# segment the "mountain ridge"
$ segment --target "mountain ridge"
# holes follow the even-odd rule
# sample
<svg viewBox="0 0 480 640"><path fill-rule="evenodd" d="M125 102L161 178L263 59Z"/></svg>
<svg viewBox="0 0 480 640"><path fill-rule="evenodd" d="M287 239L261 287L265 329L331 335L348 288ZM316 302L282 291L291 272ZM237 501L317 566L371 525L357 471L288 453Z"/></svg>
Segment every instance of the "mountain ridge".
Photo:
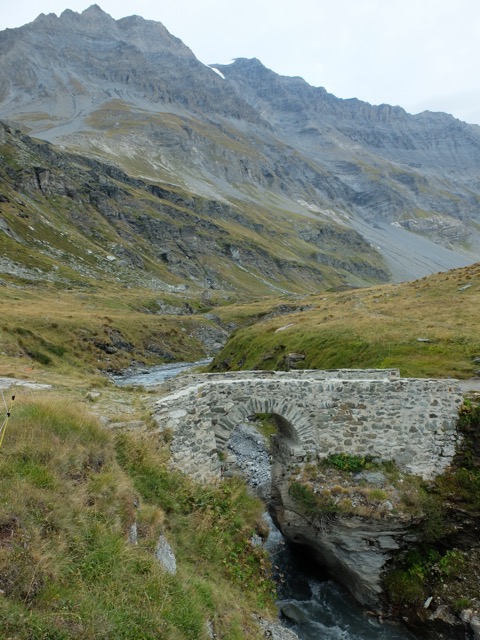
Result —
<svg viewBox="0 0 480 640"><path fill-rule="evenodd" d="M290 212L323 223L334 222L355 230L382 253L395 280L411 279L434 271L469 264L480 256L480 182L477 169L480 163L480 129L445 114L423 113L413 117L400 107L374 106L356 99L340 100L321 87L312 87L300 77L279 76L255 59L237 58L232 64L207 66L197 60L191 50L159 23L134 16L114 20L96 4L79 14L67 9L60 16L43 14L26 26L0 33L0 118L56 145L114 163L131 175L245 209L258 206L270 210L273 217ZM398 255L408 253L408 259L399 264Z"/></svg>

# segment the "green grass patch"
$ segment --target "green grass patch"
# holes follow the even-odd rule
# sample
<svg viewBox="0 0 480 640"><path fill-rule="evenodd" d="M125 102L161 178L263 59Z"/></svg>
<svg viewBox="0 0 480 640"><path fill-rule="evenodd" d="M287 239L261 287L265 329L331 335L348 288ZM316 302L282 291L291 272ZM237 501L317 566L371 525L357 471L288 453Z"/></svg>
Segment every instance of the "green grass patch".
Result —
<svg viewBox="0 0 480 640"><path fill-rule="evenodd" d="M360 456L343 453L336 454L331 454L322 460L322 464L333 467L342 471L353 472L359 472L365 469L372 469L377 467L379 465L374 465L372 456Z"/></svg>
<svg viewBox="0 0 480 640"><path fill-rule="evenodd" d="M468 554L457 549L452 549L442 552L431 546L422 545L406 553L402 568L396 569L387 574L385 582L390 599L394 604L404 606L421 606L427 597L438 590L445 591L444 585L449 582L456 583L457 579L462 580L462 576L471 568ZM462 599L449 598L452 609L458 609ZM471 585L464 585L466 592L470 591ZM457 593L457 585L453 584L452 589ZM469 598L463 599L469 602Z"/></svg>
<svg viewBox="0 0 480 640"><path fill-rule="evenodd" d="M278 425L277 418L275 414L265 413L258 413L255 417L255 424L258 430L263 436L269 440L278 433Z"/></svg>
<svg viewBox="0 0 480 640"><path fill-rule="evenodd" d="M0 506L0 583L4 593L0 600L1 633L19 640L79 638L85 640L127 639L207 640L206 622L211 621L217 636L230 640L262 637L251 617L254 612L273 613L274 592L268 560L261 549L252 546L250 540L259 525L262 506L238 480L218 486L200 485L167 469L168 452L161 446L131 434L117 437L102 429L84 407L50 397L16 405L0 455L0 476L2 480L2 500ZM178 573L174 576L166 573L155 559L154 551L160 532L165 534L176 553ZM129 530L135 521L139 543L129 543Z"/></svg>
<svg viewBox="0 0 480 640"><path fill-rule="evenodd" d="M245 307L250 319L255 322L236 331L210 366L212 371L249 369L285 370L289 352L303 354L304 358L297 366L308 369L365 368L399 368L404 377L470 377L478 368L474 360L480 353L480 341L476 327L477 310L480 303L480 265L476 265L430 276L414 282L397 285L386 285L337 293L329 292L307 297L302 300L307 309L269 318L269 311L274 315L280 301L266 301ZM218 312L222 316L231 317L233 309ZM463 289L466 282L470 288Z"/></svg>

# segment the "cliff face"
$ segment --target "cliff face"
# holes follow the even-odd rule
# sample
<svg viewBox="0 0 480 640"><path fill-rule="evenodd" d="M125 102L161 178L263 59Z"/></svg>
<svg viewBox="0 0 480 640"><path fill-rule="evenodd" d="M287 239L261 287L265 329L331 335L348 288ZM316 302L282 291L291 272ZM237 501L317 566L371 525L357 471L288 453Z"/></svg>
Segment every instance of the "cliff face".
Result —
<svg viewBox="0 0 480 640"><path fill-rule="evenodd" d="M167 290L180 286L243 293L261 292L268 293L307 291L343 283L360 284L387 278L387 272L380 255L353 230L340 227L333 223L313 219L309 225L299 216L292 226L291 215L279 214L274 231L269 225L269 210L198 196L171 186L161 187L144 179L133 178L117 168L88 157L63 152L46 143L41 143L0 124L0 240L3 250L2 273L37 280L52 280L67 283L73 280L97 278ZM339 262L337 255L345 256Z"/></svg>
<svg viewBox="0 0 480 640"><path fill-rule="evenodd" d="M480 246L479 220L480 186L477 169L480 159L480 129L443 114L410 115L398 107L375 107L357 100L340 100L320 88L312 87L299 78L283 78L265 68L259 61L240 59L229 65L214 65L219 74L199 62L190 50L160 24L134 16L116 21L95 5L81 14L66 10L61 16L42 15L29 25L0 33L0 117L24 126L34 135L66 147L114 161L131 175L178 186L186 192L242 208L266 210L265 223L274 230L277 217L287 214L308 229L316 220L356 231L382 252L394 279L410 278L474 261ZM341 254L350 259L351 248Z"/></svg>
<svg viewBox="0 0 480 640"><path fill-rule="evenodd" d="M348 489L341 475L331 472L324 475L312 489L309 483L299 490L295 480L285 474L284 464L275 463L272 470L272 490L271 511L274 521L288 540L308 548L319 565L350 592L358 602L372 610L382 611L383 573L394 555L418 538L412 528L412 518L394 511L396 491L389 487L384 474L373 474L373 484L368 484L368 474L358 477ZM313 497L311 508L305 503L311 489ZM380 499L368 498L372 490Z"/></svg>
<svg viewBox="0 0 480 640"><path fill-rule="evenodd" d="M480 158L480 139L478 127L461 122L446 114L425 112L412 117L401 108L387 105L373 106L355 99L341 100L319 88L312 87L300 78L281 77L265 68L259 61L240 59L233 64L218 67L240 94L293 146L316 161L325 170L326 178L312 181L324 201L333 198L346 210L369 222L396 222L405 229L427 235L441 244L452 246L468 239L470 221L477 218L479 200L471 191L478 193L477 169Z"/></svg>

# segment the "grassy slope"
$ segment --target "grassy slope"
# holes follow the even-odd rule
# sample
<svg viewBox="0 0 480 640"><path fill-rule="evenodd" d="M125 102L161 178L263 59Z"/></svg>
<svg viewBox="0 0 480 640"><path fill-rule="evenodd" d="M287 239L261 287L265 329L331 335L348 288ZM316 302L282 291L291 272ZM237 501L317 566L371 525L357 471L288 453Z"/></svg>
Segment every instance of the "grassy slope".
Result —
<svg viewBox="0 0 480 640"><path fill-rule="evenodd" d="M161 316L152 312L157 303L168 303L180 309L185 303L185 299L158 295L143 289L128 290L118 287L99 287L88 291L57 291L53 288L1 288L0 313L2 320L0 327L0 375L10 375L16 377L42 376L51 379L53 375L87 381L104 369L120 369L129 365L132 361L150 363L173 359L190 361L204 355L203 346L190 334L201 326L208 326L209 322L196 314L183 316ZM201 310L199 301L190 300L191 306ZM122 348L118 341L123 341L127 345ZM105 352L106 346L112 353Z"/></svg>
<svg viewBox="0 0 480 640"><path fill-rule="evenodd" d="M56 282L58 287L91 285L98 278L127 285L160 287L185 283L197 289L214 277L216 289L224 289L245 295L270 294L279 289L294 292L309 292L317 289L320 282L329 287L347 282L356 285L387 279L381 257L353 233L326 220L309 220L308 225L320 236L325 233L329 242L305 241L301 236L307 224L303 217L267 204L236 202L230 206L193 195L186 189L165 185L154 193L151 186L91 160L59 151L48 145L13 133L0 125L0 249L2 256L27 269L24 278ZM333 268L332 262L338 254L348 255L348 260ZM166 265L159 256L166 250L170 254ZM242 257L232 257L239 250Z"/></svg>
<svg viewBox="0 0 480 640"><path fill-rule="evenodd" d="M399 367L403 376L434 377L453 376L463 378L472 376L479 366L473 359L480 356L480 338L478 330L480 299L480 263L468 267L430 276L414 282L397 285L388 285L337 293L326 293L302 298L297 304L308 305L311 309L287 315L274 316L237 331L217 357L212 366L215 370L264 369L286 368L285 355L293 352L304 354L305 360L298 365L304 368L330 368ZM280 302L289 303L285 298L275 304L260 302L242 308L226 307L222 317L227 320L237 313L246 320L253 318L257 320L274 311Z"/></svg>
<svg viewBox="0 0 480 640"><path fill-rule="evenodd" d="M25 399L14 407L0 457L0 476L2 480L2 500L0 506L0 613L3 638L58 640L72 638L87 640L128 639L202 640L208 638L206 623L212 622L215 633L226 640L261 637L251 618L254 611L272 612L272 589L263 552L249 543L263 508L238 482L227 482L217 487L196 485L183 476L166 470L167 450L148 436L115 435L101 428L82 406L52 397ZM158 534L164 533L175 551L178 569L176 577L167 574L153 558ZM129 528L137 522L138 545L128 543Z"/></svg>
<svg viewBox="0 0 480 640"><path fill-rule="evenodd" d="M224 638L256 638L251 612L269 603L269 586L262 558L246 542L258 519L258 508L235 483L222 488L200 487L166 470L167 451L133 436L111 437L79 408L70 408L72 393L64 389L66 403L53 400L28 402L16 407L0 458L3 500L0 509L0 587L6 594L0 601L0 612L9 636L21 639L100 638L203 638L205 621L213 619L215 630ZM246 357L243 366L283 366L285 352L302 351L306 354L305 366L399 366L406 375L469 375L480 350L477 328L480 268L476 265L411 283L274 301L265 300L240 306L216 307L215 312L225 323L263 321L237 332L219 359ZM99 286L95 289L72 291L10 287L2 288L2 355L0 375L8 373L80 387L101 382L91 374L104 366L122 365L143 353L145 343L153 338L180 357L194 357L197 348L189 336L197 316L161 317L145 312L157 303L152 291ZM159 532L166 531L180 562L179 576L167 577L152 560L152 551ZM95 347L95 339L108 341L111 328L135 346L134 351L107 355ZM310 310L264 319L281 304L312 306ZM127 545L127 529L135 516L141 533L138 548ZM43 365L25 354L34 347L49 356L52 363ZM393 585L394 600L404 601L407 597ZM417 337L428 338L431 343L417 342ZM462 599L455 590L455 607ZM247 596L239 591L245 581ZM179 305L178 297L165 301ZM276 329L293 325L275 334ZM135 397L125 401L135 405Z"/></svg>
<svg viewBox="0 0 480 640"><path fill-rule="evenodd" d="M306 368L371 367L399 367L404 376L470 376L480 367L473 360L480 355L480 340L477 329L480 298L480 266L475 266L435 275L416 282L296 298L266 299L241 305L215 306L214 311L226 324L250 325L236 331L213 364L217 368L286 368L285 355L292 352L305 354L305 360L299 365ZM180 308L188 302L197 311L208 310L194 294L169 295L139 288L132 289L99 283L87 289L58 291L54 285L39 287L3 287L0 302L0 374L21 377L66 377L87 382L101 370L124 368L134 361L150 364L171 359L193 360L205 354L202 345L192 336L202 326L213 326L212 320L204 318L200 313L178 316L156 315L155 311L162 302ZM265 318L270 312L274 313L280 304L313 308L298 312ZM115 348L118 339L125 342L126 348ZM114 346L113 353L104 352L106 347ZM223 301L213 299L208 302L214 305ZM419 337L431 342L418 342Z"/></svg>

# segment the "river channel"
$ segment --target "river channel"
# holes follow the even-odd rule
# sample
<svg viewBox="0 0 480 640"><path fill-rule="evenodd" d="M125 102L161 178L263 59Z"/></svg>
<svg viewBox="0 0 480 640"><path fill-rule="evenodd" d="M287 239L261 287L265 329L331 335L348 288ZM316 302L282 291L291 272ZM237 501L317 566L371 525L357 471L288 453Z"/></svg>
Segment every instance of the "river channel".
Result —
<svg viewBox="0 0 480 640"><path fill-rule="evenodd" d="M403 629L392 625L380 623L376 618L368 615L352 599L346 591L321 575L301 550L293 550L273 524L267 514L266 517L271 531L265 546L272 559L279 597L278 606L283 615L283 623L298 635L300 640L415 640L415 637ZM209 363L210 358L192 363L175 363L150 368L114 377L114 382L120 386L135 385L148 387L161 383L170 378ZM248 448L253 445L251 436L246 440L244 435L241 439L245 460L265 458L262 445L257 452ZM247 431L252 427L244 426ZM261 476L262 469L257 469ZM237 458L239 453L237 446Z"/></svg>
<svg viewBox="0 0 480 640"><path fill-rule="evenodd" d="M193 363L185 362L179 362L140 369L130 373L128 371L121 374L111 376L112 381L119 386L153 386L161 383L168 379L189 371L198 367L205 366L211 362L212 358L206 358Z"/></svg>
<svg viewBox="0 0 480 640"><path fill-rule="evenodd" d="M404 629L387 623L381 623L358 606L344 589L325 577L321 576L319 571L301 549L293 549L286 541L267 516L270 527L270 534L265 546L271 557L277 582L278 606L284 617L284 625L293 630L301 640L415 640L414 636Z"/></svg>

